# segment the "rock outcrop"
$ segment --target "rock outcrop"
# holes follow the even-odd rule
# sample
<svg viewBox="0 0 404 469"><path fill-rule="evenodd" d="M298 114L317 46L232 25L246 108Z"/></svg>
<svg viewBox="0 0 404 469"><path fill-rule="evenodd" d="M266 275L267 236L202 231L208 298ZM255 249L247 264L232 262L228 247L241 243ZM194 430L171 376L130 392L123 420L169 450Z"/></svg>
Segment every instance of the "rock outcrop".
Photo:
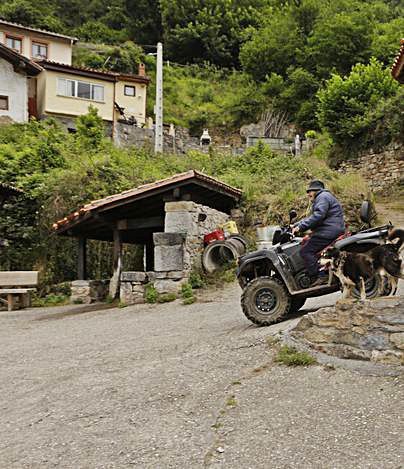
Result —
<svg viewBox="0 0 404 469"><path fill-rule="evenodd" d="M341 358L349 358L394 365L404 365L404 297L390 297L362 302L345 302L337 303L335 307L327 307L306 315L298 323L289 333L291 337L317 351Z"/></svg>

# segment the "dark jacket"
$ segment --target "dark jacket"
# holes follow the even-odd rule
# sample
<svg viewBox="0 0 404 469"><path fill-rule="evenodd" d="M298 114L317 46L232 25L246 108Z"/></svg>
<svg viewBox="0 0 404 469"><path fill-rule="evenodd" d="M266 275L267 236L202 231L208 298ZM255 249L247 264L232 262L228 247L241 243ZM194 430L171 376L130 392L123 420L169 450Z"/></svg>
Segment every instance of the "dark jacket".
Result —
<svg viewBox="0 0 404 469"><path fill-rule="evenodd" d="M312 230L316 236L320 236L327 239L335 239L345 231L345 225L342 206L332 193L326 190L320 190L317 194L313 202L312 209L312 215L304 219L300 222L297 225L300 231Z"/></svg>

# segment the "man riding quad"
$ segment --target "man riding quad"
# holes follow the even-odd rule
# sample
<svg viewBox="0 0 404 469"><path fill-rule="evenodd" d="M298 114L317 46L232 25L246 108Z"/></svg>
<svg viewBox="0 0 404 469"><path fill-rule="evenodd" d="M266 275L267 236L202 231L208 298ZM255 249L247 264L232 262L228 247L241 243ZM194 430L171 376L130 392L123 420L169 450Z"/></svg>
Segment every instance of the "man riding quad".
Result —
<svg viewBox="0 0 404 469"><path fill-rule="evenodd" d="M313 231L311 236L301 249L300 253L312 283L312 287L320 285L328 281L328 274L322 276L319 271L318 254L340 236L345 230L345 226L343 210L341 204L333 194L325 189L324 183L318 180L314 180L310 184L306 191L310 200L312 201L312 214L308 217L293 225L292 226L292 234L309 230Z"/></svg>

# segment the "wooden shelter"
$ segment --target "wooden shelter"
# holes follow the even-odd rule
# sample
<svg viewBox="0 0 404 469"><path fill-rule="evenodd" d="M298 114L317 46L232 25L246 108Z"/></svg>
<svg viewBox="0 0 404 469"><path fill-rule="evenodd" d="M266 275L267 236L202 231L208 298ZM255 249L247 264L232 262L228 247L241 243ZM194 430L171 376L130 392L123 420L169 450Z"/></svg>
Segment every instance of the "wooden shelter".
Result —
<svg viewBox="0 0 404 469"><path fill-rule="evenodd" d="M399 83L404 84L404 38L402 39L401 40L401 46L399 52L394 61L391 71L393 78L397 80Z"/></svg>
<svg viewBox="0 0 404 469"><path fill-rule="evenodd" d="M216 179L196 171L192 170L168 178L119 193L90 203L85 205L53 225L55 232L60 235L77 237L79 241L78 280L86 280L86 239L92 239L114 242L114 278L120 274L122 243L137 244L144 244L146 253L146 264L150 263L148 269L153 270L153 233L164 232L165 222L165 202L190 201L227 213L238 204L242 194L240 190L230 186Z"/></svg>

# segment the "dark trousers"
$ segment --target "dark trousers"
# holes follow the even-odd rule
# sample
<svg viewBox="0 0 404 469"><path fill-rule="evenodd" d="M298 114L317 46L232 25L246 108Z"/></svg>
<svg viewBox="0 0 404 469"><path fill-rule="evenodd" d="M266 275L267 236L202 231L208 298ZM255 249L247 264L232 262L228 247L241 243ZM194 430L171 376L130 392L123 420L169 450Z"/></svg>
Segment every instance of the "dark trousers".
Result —
<svg viewBox="0 0 404 469"><path fill-rule="evenodd" d="M306 269L311 277L318 277L319 273L318 255L322 250L333 242L335 238L331 239L327 239L319 236L313 235L306 243L301 249L300 253L304 261Z"/></svg>

